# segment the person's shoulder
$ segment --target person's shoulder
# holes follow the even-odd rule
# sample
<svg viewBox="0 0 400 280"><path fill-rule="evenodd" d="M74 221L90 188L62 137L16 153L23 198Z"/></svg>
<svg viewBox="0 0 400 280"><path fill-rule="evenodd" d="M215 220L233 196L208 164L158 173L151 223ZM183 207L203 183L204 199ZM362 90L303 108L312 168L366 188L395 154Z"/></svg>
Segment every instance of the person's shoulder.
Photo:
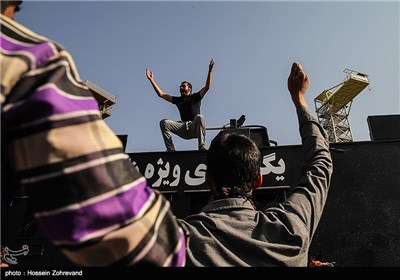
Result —
<svg viewBox="0 0 400 280"><path fill-rule="evenodd" d="M180 101L181 99L182 101L182 97L180 96L171 96L172 100L172 104L173 102L174 104Z"/></svg>
<svg viewBox="0 0 400 280"><path fill-rule="evenodd" d="M198 92L192 93L190 96L191 99L196 100L204 98L200 95L200 91Z"/></svg>
<svg viewBox="0 0 400 280"><path fill-rule="evenodd" d="M59 52L63 50L66 50L63 45L45 36L39 34L35 32L31 29L20 23L14 20L10 19L5 16L1 14L0 13L2 26L5 22L10 31L14 34L18 34L17 35L13 35L16 39L18 36L18 40L22 40L22 42L35 45L46 43L53 45L53 50L55 50Z"/></svg>

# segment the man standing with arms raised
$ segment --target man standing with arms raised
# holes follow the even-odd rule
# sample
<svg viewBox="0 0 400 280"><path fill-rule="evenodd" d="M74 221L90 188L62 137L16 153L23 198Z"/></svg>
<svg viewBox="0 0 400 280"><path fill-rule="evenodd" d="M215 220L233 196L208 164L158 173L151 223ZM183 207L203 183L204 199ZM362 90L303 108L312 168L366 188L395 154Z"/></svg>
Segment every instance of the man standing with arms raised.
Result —
<svg viewBox="0 0 400 280"><path fill-rule="evenodd" d="M146 75L158 96L171 103L176 105L180 113L181 121L177 121L166 119L160 120L160 126L164 141L167 151L175 151L171 133L173 133L184 139L189 139L198 138L198 150L205 150L205 122L204 117L200 114L201 101L211 86L212 78L212 72L214 64L214 58L211 58L209 65L209 69L205 86L198 92L192 94L192 85L187 81L183 81L180 86L180 92L181 96L172 96L162 91L156 82L153 73L148 69L146 69Z"/></svg>

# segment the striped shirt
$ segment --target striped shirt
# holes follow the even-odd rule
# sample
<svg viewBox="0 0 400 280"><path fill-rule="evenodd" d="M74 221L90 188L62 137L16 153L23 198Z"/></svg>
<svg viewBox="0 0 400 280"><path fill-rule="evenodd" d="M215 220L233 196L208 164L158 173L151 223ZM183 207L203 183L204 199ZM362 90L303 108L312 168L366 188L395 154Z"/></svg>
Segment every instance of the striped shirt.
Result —
<svg viewBox="0 0 400 280"><path fill-rule="evenodd" d="M70 260L81 266L135 265L140 264L163 266L185 266L187 232L172 213L169 202L158 192L149 187L145 179L134 167L126 154L119 139L101 118L98 104L88 89L82 83L71 56L63 47L35 33L14 21L1 15L1 40L0 44L2 141L6 155L2 152L3 161L7 162L16 173L21 185L32 201L36 217L42 231Z"/></svg>

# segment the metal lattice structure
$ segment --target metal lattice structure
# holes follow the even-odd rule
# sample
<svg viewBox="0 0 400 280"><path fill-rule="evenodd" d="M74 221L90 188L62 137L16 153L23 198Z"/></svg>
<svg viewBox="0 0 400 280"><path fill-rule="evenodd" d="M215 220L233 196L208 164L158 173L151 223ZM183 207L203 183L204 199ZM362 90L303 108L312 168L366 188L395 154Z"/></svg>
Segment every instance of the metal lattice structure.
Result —
<svg viewBox="0 0 400 280"><path fill-rule="evenodd" d="M368 75L357 72L346 68L343 72L347 73L347 76L343 82L327 90L325 90L314 99L315 107L319 122L327 132L330 143L350 142L353 141L349 120L348 118L353 100L362 90L369 85Z"/></svg>
<svg viewBox="0 0 400 280"><path fill-rule="evenodd" d="M88 80L87 80L82 83L87 87L88 87L93 94L99 105L99 110L102 118L104 119L112 115L112 108L111 106L116 104L117 98L92 82Z"/></svg>

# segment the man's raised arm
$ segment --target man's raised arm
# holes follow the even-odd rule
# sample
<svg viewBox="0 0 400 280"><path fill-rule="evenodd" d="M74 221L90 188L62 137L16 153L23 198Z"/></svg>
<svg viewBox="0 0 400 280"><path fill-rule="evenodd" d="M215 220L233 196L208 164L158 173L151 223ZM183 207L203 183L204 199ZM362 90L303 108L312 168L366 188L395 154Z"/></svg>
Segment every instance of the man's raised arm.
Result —
<svg viewBox="0 0 400 280"><path fill-rule="evenodd" d="M209 65L209 71L208 71L206 83L204 87L200 90L200 96L203 97L207 92L211 86L212 80L212 71L215 63L214 58L211 58Z"/></svg>
<svg viewBox="0 0 400 280"><path fill-rule="evenodd" d="M308 107L305 95L309 85L309 77L303 70L301 64L294 62L291 69L291 72L288 78L288 89L291 95L292 100L296 108L299 122L300 133L302 140L303 159L304 163L301 178L288 200L286 207L291 212L296 213L308 231L310 240L316 229L322 214L327 198L333 167L331 156L329 149L329 144L326 138L326 134L324 130L313 115Z"/></svg>
<svg viewBox="0 0 400 280"><path fill-rule="evenodd" d="M167 101L172 103L172 96L168 94L163 92L158 85L155 80L153 73L148 69L146 69L146 75L153 87L158 96L162 98Z"/></svg>

